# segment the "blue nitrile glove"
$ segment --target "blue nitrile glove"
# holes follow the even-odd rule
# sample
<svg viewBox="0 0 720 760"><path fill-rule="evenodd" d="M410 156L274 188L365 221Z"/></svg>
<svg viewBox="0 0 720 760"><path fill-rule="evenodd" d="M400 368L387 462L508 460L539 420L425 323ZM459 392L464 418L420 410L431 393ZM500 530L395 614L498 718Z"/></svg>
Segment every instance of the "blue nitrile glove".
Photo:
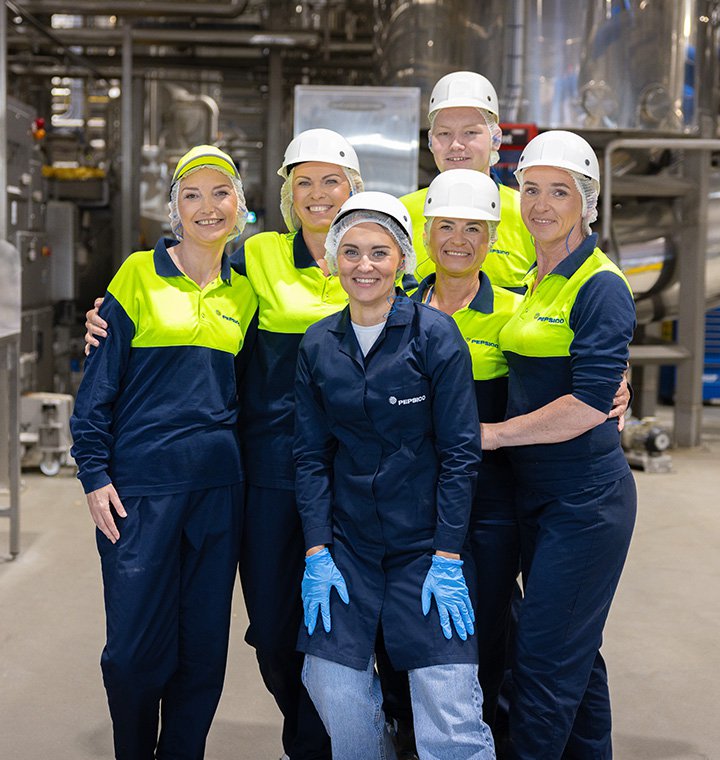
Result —
<svg viewBox="0 0 720 760"><path fill-rule="evenodd" d="M344 603L349 604L349 598L346 583L342 575L336 566L328 549L324 548L318 552L305 558L305 569L301 589L304 611L304 622L308 630L308 634L312 635L316 627L318 608L320 608L324 629L329 633L331 629L330 600L330 595L333 585Z"/></svg>
<svg viewBox="0 0 720 760"><path fill-rule="evenodd" d="M451 616L456 630L462 640L466 640L468 635L474 633L474 623L475 617L466 583L461 569L463 564L461 560L447 558L435 555L432 559L432 563L422 587L422 610L424 615L428 615L431 604L431 596L434 595L438 609L441 627L446 638L452 639Z"/></svg>

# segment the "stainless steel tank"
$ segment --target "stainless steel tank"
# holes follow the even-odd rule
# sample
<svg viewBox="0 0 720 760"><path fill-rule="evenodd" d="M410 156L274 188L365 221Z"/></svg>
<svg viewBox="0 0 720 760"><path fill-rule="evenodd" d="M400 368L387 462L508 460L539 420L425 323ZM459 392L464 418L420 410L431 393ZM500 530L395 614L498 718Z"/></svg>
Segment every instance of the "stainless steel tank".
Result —
<svg viewBox="0 0 720 760"><path fill-rule="evenodd" d="M498 87L503 120L535 123L542 129L552 128L656 131L675 134L691 132L697 127L698 99L702 93L696 81L695 57L700 26L711 23L708 0L586 0L577 3L564 0L439 0L432 2L397 0L376 0L376 39L382 84L419 86L427 93L438 78L449 71L465 68L483 73Z"/></svg>
<svg viewBox="0 0 720 760"><path fill-rule="evenodd" d="M535 123L540 129L561 128L582 132L600 150L614 136L678 137L712 136L718 115L718 22L720 14L718 0L494 0L376 0L376 44L381 83L420 86L423 97L423 114L434 82L447 72L460 69L476 70L491 79L498 91L502 122ZM635 290L642 322L677 313L676 248L675 239L679 223L671 197L652 199L645 194L634 199L623 198L613 217L613 253L618 256ZM706 300L709 308L720 301L720 174L712 176L708 215L707 275ZM647 154L632 160L647 161Z"/></svg>

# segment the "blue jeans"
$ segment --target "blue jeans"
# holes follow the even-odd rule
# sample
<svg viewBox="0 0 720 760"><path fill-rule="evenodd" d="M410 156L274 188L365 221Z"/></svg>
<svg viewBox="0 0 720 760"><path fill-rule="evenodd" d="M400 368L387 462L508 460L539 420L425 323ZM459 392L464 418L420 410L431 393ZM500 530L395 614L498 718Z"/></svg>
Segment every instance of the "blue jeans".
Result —
<svg viewBox="0 0 720 760"><path fill-rule="evenodd" d="M417 748L421 760L495 760L495 754L491 731L482 719L482 694L477 677L477 667L472 664L444 664L409 671L411 697ZM306 655L303 670L303 681L331 738L333 760L395 760L396 756L388 732L382 707L382 696L379 679L375 671L373 657L364 671L355 669L311 655Z"/></svg>

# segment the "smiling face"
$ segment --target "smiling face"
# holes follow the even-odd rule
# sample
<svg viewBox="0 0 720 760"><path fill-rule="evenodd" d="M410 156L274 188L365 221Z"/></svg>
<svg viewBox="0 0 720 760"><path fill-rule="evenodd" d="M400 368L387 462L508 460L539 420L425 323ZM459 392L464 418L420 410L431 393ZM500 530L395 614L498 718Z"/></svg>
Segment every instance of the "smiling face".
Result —
<svg viewBox="0 0 720 760"><path fill-rule="evenodd" d="M293 208L304 230L309 231L327 232L341 205L350 197L351 191L350 184L342 168L337 165L321 162L304 162L293 169L292 188Z"/></svg>
<svg viewBox="0 0 720 760"><path fill-rule="evenodd" d="M489 235L487 223L483 221L437 217L432 220L428 241L429 254L438 272L455 277L477 274L483 264L489 248Z"/></svg>
<svg viewBox="0 0 720 760"><path fill-rule="evenodd" d="M471 107L453 107L440 110L435 118L431 131L431 148L437 167L441 172L450 169L464 168L488 173L491 151L491 136L484 118L479 109Z"/></svg>
<svg viewBox="0 0 720 760"><path fill-rule="evenodd" d="M583 241L582 224L582 200L574 180L567 171L555 167L543 166L533 166L524 171L521 195L521 216L527 228L538 244L547 249L556 247L565 252L574 250Z"/></svg>
<svg viewBox="0 0 720 760"><path fill-rule="evenodd" d="M393 236L381 225L369 222L363 222L351 227L339 242L337 259L338 274L342 287L348 294L352 310L353 303L368 307L379 304L387 311L387 299L394 294L394 285L397 273L404 256Z"/></svg>
<svg viewBox="0 0 720 760"><path fill-rule="evenodd" d="M223 244L234 229L237 219L237 194L230 179L223 173L211 168L201 168L181 180L178 195L178 212L183 228L183 239L203 246Z"/></svg>

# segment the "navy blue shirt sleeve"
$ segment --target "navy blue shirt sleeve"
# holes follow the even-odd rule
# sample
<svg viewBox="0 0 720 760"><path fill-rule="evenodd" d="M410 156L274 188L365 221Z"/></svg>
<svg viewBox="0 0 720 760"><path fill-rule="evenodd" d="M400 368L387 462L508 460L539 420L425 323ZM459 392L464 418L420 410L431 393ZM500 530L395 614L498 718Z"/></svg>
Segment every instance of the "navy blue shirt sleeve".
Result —
<svg viewBox="0 0 720 760"><path fill-rule="evenodd" d="M295 432L294 453L296 464L296 497L307 548L333 542L332 524L332 469L337 446L335 438L329 428L319 391L313 380L305 340L300 345L295 383Z"/></svg>
<svg viewBox="0 0 720 760"><path fill-rule="evenodd" d="M629 344L632 338L635 325L635 306L631 293L623 280L612 272L600 272L589 279L579 290L568 321L575 335L570 345L573 397L606 414L612 409L612 402L626 368L629 355Z"/></svg>
<svg viewBox="0 0 720 760"><path fill-rule="evenodd" d="M437 453L440 465L436 495L437 523L433 545L436 550L459 554L466 539L474 488L481 456L480 430L469 349L453 320L448 318L436 322L431 329L426 348L426 362L431 380L433 425Z"/></svg>
<svg viewBox="0 0 720 760"><path fill-rule="evenodd" d="M244 243L227 258L232 269L237 273L244 276L247 276L247 272L245 252Z"/></svg>
<svg viewBox="0 0 720 760"><path fill-rule="evenodd" d="M86 494L111 483L109 471L113 442L112 428L114 403L119 395L122 377L127 366L132 342L135 332L135 325L117 300L108 292L98 313L108 322L107 338L99 338L100 346L92 349L85 363L84 375L79 388L70 425L74 443L71 452L78 467L78 476Z"/></svg>

